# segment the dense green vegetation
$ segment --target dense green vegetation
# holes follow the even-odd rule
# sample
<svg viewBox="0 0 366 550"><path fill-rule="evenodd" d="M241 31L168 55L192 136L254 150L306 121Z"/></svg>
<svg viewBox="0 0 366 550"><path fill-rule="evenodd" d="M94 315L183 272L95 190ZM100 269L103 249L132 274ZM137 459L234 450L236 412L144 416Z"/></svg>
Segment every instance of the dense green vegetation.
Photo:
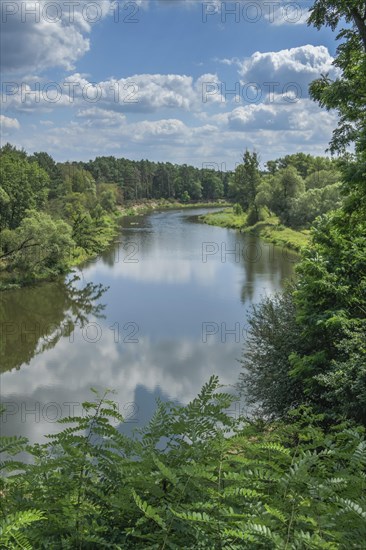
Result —
<svg viewBox="0 0 366 550"><path fill-rule="evenodd" d="M341 206L341 160L324 157L315 157L301 153L286 156L266 163L266 170L260 172L259 159L256 153L245 151L242 164L238 166L229 181L228 195L235 203L232 210L227 209L221 213L212 213L201 217L202 222L257 233L267 241L299 251L308 243L308 230L315 219Z"/></svg>
<svg viewBox="0 0 366 550"><path fill-rule="evenodd" d="M8 515L0 524L0 545L6 548L53 549L99 548L122 549L198 549L299 549L309 548L331 550L346 548L359 549L366 536L365 468L366 464L364 430L345 422L326 433L321 425L322 418L311 415L306 408L294 411L280 422L269 426L262 423L233 418L228 410L235 397L223 392L213 376L196 399L184 407L161 402L149 425L135 438L126 437L118 428L122 420L115 403L106 397L84 404L83 416L63 419L64 430L41 445L27 445L25 441L2 437L2 450L15 453L25 449L33 460L31 466L10 461L4 465L9 477L2 481L2 499Z"/></svg>
<svg viewBox="0 0 366 550"><path fill-rule="evenodd" d="M238 207L241 208L237 203L232 207L223 209L222 211L210 213L199 216L199 220L206 224L235 229L237 229L242 233L253 233L259 235L264 240L272 243L278 246L294 250L299 252L309 243L310 231L307 229L295 230L281 224L278 217L267 212L263 215L264 219L255 223L254 225L247 225L248 215L241 210L239 212Z"/></svg>
<svg viewBox="0 0 366 550"><path fill-rule="evenodd" d="M66 271L72 265L100 252L116 234L117 226L117 197L118 191L114 185L97 185L91 175L81 168L57 164L46 152L29 156L23 151L17 150L8 144L0 150L1 169L0 174L0 195L1 205L0 228L0 252L1 286L8 289L15 284L50 278Z"/></svg>
<svg viewBox="0 0 366 550"><path fill-rule="evenodd" d="M227 411L235 398L223 392L214 376L195 400L185 407L161 403L149 424L135 439L127 438L118 428L123 421L112 400L105 398L84 405L85 415L61 420L66 428L43 445L28 445L26 441L2 437L2 449L8 456L25 450L33 459L29 465L9 459L2 464L7 475L2 481L1 494L5 510L0 529L0 546L12 549L177 548L232 549L313 549L336 550L364 548L366 537L366 443L364 437L366 414L366 133L365 115L366 5L362 0L316 0L309 23L319 27L327 24L334 30L344 17L347 24L338 36L343 39L335 61L342 75L333 83L325 76L311 84L312 97L327 109L337 109L341 117L330 147L341 151L350 141L355 143L355 153L345 155L336 164L319 162L319 172L328 171L320 185L315 171L303 167L304 157L297 155L298 167L283 159L268 165L268 174L258 177L258 158L247 152L235 176L238 193L234 216L246 217L249 224L260 223L261 208L270 208L284 224L306 225L310 219L302 217L303 194L319 198L324 189L335 186L342 199L338 209L321 213L311 228L311 239L297 268L297 279L281 294L263 299L251 312L249 338L243 350L243 371L238 388L261 414L259 420L232 417ZM37 220L3 188L1 199L6 206L6 230L23 242L30 227L57 222L43 213ZM32 207L45 204L45 177L40 168L23 165L25 177L38 177ZM81 178L85 185L92 185L85 172ZM62 238L74 238L66 230Z"/></svg>

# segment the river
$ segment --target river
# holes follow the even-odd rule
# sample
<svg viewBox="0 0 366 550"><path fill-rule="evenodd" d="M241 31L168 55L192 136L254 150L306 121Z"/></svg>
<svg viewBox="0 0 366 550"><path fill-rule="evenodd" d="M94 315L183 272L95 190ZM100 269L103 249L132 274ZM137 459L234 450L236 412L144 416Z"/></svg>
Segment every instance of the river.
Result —
<svg viewBox="0 0 366 550"><path fill-rule="evenodd" d="M240 370L239 360L246 340L246 320L249 307L263 296L281 289L286 279L292 276L297 255L236 231L197 223L196 215L206 213L208 209L181 209L124 218L118 240L106 252L65 278L28 288L6 292L1 295L1 327L0 356L2 368L1 395L7 410L2 419L2 435L25 435L33 442L43 440L43 434L57 431L56 420L71 413L80 414L82 401L93 398L90 388L115 390L120 412L125 416L129 428L145 423L154 410L156 397L186 403L192 399L213 373L219 375L221 382L230 388L237 381ZM233 405L233 415L243 411L245 404L238 402Z"/></svg>

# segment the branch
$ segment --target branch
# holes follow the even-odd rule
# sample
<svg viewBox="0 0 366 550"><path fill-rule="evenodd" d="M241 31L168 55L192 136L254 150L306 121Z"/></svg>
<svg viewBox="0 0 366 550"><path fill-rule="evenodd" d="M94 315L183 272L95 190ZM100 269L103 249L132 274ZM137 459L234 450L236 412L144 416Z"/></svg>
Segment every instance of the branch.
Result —
<svg viewBox="0 0 366 550"><path fill-rule="evenodd" d="M356 8L352 8L351 7L350 12L356 25L363 43L363 47L366 54L366 27L365 20Z"/></svg>
<svg viewBox="0 0 366 550"><path fill-rule="evenodd" d="M16 252L18 252L24 249L30 248L35 246L39 246L40 244L41 243L37 243L27 244L29 245L26 244L34 238L32 237L31 237L22 242L21 245L14 249L5 253L5 254L0 255L0 260L6 257L11 255Z"/></svg>

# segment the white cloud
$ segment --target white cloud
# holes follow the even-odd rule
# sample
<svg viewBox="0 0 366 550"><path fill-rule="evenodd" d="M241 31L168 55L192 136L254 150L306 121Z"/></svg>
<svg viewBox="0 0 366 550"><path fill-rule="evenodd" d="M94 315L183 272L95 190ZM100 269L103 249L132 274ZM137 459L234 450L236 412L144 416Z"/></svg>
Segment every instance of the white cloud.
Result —
<svg viewBox="0 0 366 550"><path fill-rule="evenodd" d="M20 127L19 121L15 118L11 118L3 115L0 115L0 127L6 130L19 129Z"/></svg>
<svg viewBox="0 0 366 550"><path fill-rule="evenodd" d="M240 159L243 151L246 147L260 151L263 162L267 160L300 151L321 155L330 139L332 131L336 124L336 116L332 113L321 110L315 103L305 98L293 104L271 105L273 104L242 105L223 113L207 114L197 119L197 124L193 125L177 118L162 118L155 120L129 121L123 114L94 107L78 111L74 120L50 127L42 126L42 131L37 134L37 142L34 141L34 130L24 129L22 138L13 139L13 143L30 151L46 150L59 160L76 159L87 160L95 156L112 154L134 159L148 158L151 160L193 164L200 167L205 162L214 162L219 166L224 162L227 168L233 167Z"/></svg>
<svg viewBox="0 0 366 550"><path fill-rule="evenodd" d="M51 67L61 67L68 70L73 70L75 62L83 56L90 48L89 34L93 25L105 17L113 13L113 0L97 0L90 2L83 0L76 2L46 2L46 0L15 0L2 4L1 33L1 72L17 72L25 70L42 71Z"/></svg>
<svg viewBox="0 0 366 550"><path fill-rule="evenodd" d="M221 94L218 75L209 73L202 75L195 80L190 76L174 74L139 74L119 79L112 78L99 82L92 82L88 80L87 76L79 73L75 73L58 82L33 81L20 83L10 82L3 82L3 100L4 108L21 111L48 110L61 107L81 107L90 109L97 105L99 109L108 109L112 111L146 113L172 109L197 112L201 110L203 101L207 104L221 103ZM204 93L208 89L210 93Z"/></svg>
<svg viewBox="0 0 366 550"><path fill-rule="evenodd" d="M102 109L95 107L91 107L93 108L83 109L78 111L75 117L82 119L85 127L89 126L92 127L100 127L104 128L108 127L117 126L125 123L126 119L125 115L104 109Z"/></svg>
<svg viewBox="0 0 366 550"><path fill-rule="evenodd" d="M300 2L285 1L277 2L264 2L267 8L264 14L265 19L276 26L287 25L303 25L307 23L310 14L309 10L312 4L310 1L303 0Z"/></svg>
<svg viewBox="0 0 366 550"><path fill-rule="evenodd" d="M248 58L239 63L239 73L246 83L251 82L259 83L262 87L264 83L276 83L275 91L281 91L290 83L294 83L299 87L302 92L302 98L307 95L308 86L312 80L318 78L321 74L330 73L330 77L335 76L335 69L332 64L333 59L328 50L325 46L314 46L309 44L302 46L278 51L264 52L264 53L257 51Z"/></svg>

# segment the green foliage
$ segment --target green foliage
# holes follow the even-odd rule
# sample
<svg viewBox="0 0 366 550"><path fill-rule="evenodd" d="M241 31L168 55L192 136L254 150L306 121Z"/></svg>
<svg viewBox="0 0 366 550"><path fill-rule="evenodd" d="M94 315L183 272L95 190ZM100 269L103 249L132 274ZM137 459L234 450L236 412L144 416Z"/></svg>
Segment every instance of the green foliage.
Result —
<svg viewBox="0 0 366 550"><path fill-rule="evenodd" d="M290 226L296 228L305 227L309 227L317 217L323 215L332 210L339 208L342 200L341 195L341 185L338 183L329 185L320 188L311 188L297 197L289 201L288 222Z"/></svg>
<svg viewBox="0 0 366 550"><path fill-rule="evenodd" d="M0 546L9 550L32 550L32 546L26 536L23 532L33 523L45 519L43 514L38 511L26 510L28 511L14 513L9 515L0 522Z"/></svg>
<svg viewBox="0 0 366 550"><path fill-rule="evenodd" d="M346 424L336 426L327 432L321 426L322 419L304 407L294 411L281 422L270 424L232 418L227 412L235 397L222 392L216 377L212 377L194 400L185 407L159 402L154 416L137 437L130 438L123 435L120 428L123 421L114 402L106 395L84 404L84 415L60 420L62 432L48 437L48 442L41 445L22 445L34 460L30 464L10 462L5 464L6 477L2 479L3 511L1 542L8 548L96 549L197 548L205 549L222 548L270 550L311 548L339 550L346 547L357 549L366 537L366 503L364 495L366 445L362 429Z"/></svg>
<svg viewBox="0 0 366 550"><path fill-rule="evenodd" d="M252 207L248 209L247 218L247 224L250 226L252 226L257 223L258 219L259 219L258 210L256 207L252 206Z"/></svg>
<svg viewBox="0 0 366 550"><path fill-rule="evenodd" d="M23 284L52 277L64 272L73 264L99 252L113 239L117 229L117 220L115 215L118 193L115 185L100 185L97 190L93 175L77 163L59 165L46 153L36 153L31 157L7 144L0 151L2 169L0 173L0 199L1 213L0 226L1 236L0 253L1 287L6 288L19 282Z"/></svg>
<svg viewBox="0 0 366 550"><path fill-rule="evenodd" d="M344 151L349 143L356 141L356 145L364 148L365 130L366 125L365 112L366 82L364 77L366 70L366 8L364 0L354 0L348 3L341 0L315 0L308 23L319 29L324 26L328 26L334 31L339 25L343 25L335 38L343 40L337 49L337 54L333 63L340 71L341 75L333 81L325 74L310 84L310 96L328 110L335 109L339 115L339 123L333 134L333 138L330 145L331 152Z"/></svg>
<svg viewBox="0 0 366 550"><path fill-rule="evenodd" d="M298 173L295 167L289 166L278 171L272 179L271 184L273 190L270 203L270 207L276 215L280 217L281 222L286 225L290 225L290 218L291 202L305 192L305 185L303 179Z"/></svg>
<svg viewBox="0 0 366 550"><path fill-rule="evenodd" d="M245 210L251 207L256 211L255 199L260 183L259 160L258 156L256 152L250 153L250 151L246 150L243 156L243 163L236 167L234 178L231 183L231 187L230 194L242 207Z"/></svg>
<svg viewBox="0 0 366 550"><path fill-rule="evenodd" d="M310 91L312 96L322 106L328 109L337 109L340 116L340 123L334 134L330 147L332 151L343 150L350 142L355 141L356 155L347 155L333 166L341 170L340 185L335 181L339 174L334 170L328 172L329 180L324 175L324 166L319 162L316 170L301 172L306 181L307 191L291 198L285 213L290 223L298 225L311 222L313 216L323 214L313 224L311 244L303 252L302 258L297 268L298 278L292 297L293 324L288 325L289 346L285 345L276 332L278 317L269 315L269 310L280 311L278 299L264 301L253 314L254 337L258 350L251 343L249 359L249 375L243 374L248 380L247 391L261 399L265 411L278 416L294 405L294 387L301 402L311 403L327 415L328 420L342 414L366 424L366 351L365 347L366 325L366 201L365 179L366 153L365 89L366 33L365 2L358 0L349 3L338 0L315 0L309 23L320 29L324 24L334 30L338 25L348 23L336 37L344 39L338 49L334 64L340 69L340 76L332 83L326 75L311 84ZM267 165L273 180L281 173L281 159ZM264 350L274 349L273 359L261 354L260 334L266 333ZM305 157L297 157L296 162L301 161L297 168L303 170ZM282 349L283 355L278 365L274 361ZM282 386L290 388L287 398ZM347 504L342 500L346 509L357 509ZM331 204L336 210L326 213ZM273 382L277 375L282 384ZM277 204L271 206L276 211Z"/></svg>
<svg viewBox="0 0 366 550"><path fill-rule="evenodd" d="M101 184L98 189L100 198L100 205L104 211L109 212L115 212L117 205L117 198L118 194L116 186L104 184Z"/></svg>
<svg viewBox="0 0 366 550"><path fill-rule="evenodd" d="M0 197L1 205L0 230L5 228L16 229L25 215L26 209L42 209L45 205L48 194L48 190L49 178L46 172L34 162L30 162L15 150L4 147L0 151L1 170L0 171Z"/></svg>
<svg viewBox="0 0 366 550"><path fill-rule="evenodd" d="M66 270L75 244L72 239L70 226L61 220L54 220L47 214L33 210L28 210L19 226L13 231L3 232L2 247L2 255L7 258L7 272L19 271L27 274L30 279L53 275Z"/></svg>
<svg viewBox="0 0 366 550"><path fill-rule="evenodd" d="M291 294L264 299L253 311L249 320L251 336L243 365L248 370L243 373L244 388L254 402L259 400L265 413L278 416L298 403L307 402L331 416L341 413L365 423L366 395L365 359L366 305L365 295L366 281L366 231L365 218L362 209L351 211L342 209L317 220L312 230L311 244L303 249L301 260L297 266L297 281ZM354 204L351 194L345 204ZM356 195L361 196L357 187ZM362 199L357 204L362 206Z"/></svg>
<svg viewBox="0 0 366 550"><path fill-rule="evenodd" d="M182 202L189 202L190 198L190 197L189 193L185 190L182 195L181 198Z"/></svg>
<svg viewBox="0 0 366 550"><path fill-rule="evenodd" d="M233 206L233 213L237 216L241 216L243 214L243 210L240 204L239 203L235 203Z"/></svg>
<svg viewBox="0 0 366 550"><path fill-rule="evenodd" d="M290 364L289 357L295 350L299 349L299 340L301 333L301 328L296 321L296 310L292 295L292 290L289 286L283 294L277 294L273 297L265 297L260 304L253 306L248 320L249 324L248 336L244 344L242 359L243 370L240 376L238 387L248 403L260 409L261 413L269 417L276 417L283 416L289 409L298 406L304 399L300 385L289 376Z"/></svg>
<svg viewBox="0 0 366 550"><path fill-rule="evenodd" d="M242 229L246 225L247 219L247 215L244 213L238 215L233 212L232 208L229 208L219 212L215 212L200 216L199 219L205 223L209 225L216 225L222 227L226 227L236 229Z"/></svg>

